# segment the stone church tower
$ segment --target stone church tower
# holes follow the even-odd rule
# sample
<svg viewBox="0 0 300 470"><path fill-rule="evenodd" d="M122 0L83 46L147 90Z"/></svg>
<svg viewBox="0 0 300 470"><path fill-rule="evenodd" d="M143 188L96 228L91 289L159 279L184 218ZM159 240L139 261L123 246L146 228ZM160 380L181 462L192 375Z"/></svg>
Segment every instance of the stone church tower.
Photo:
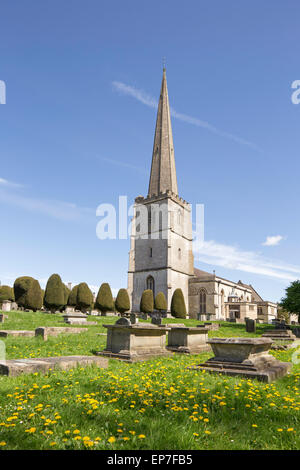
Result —
<svg viewBox="0 0 300 470"><path fill-rule="evenodd" d="M192 231L191 210L189 204L178 195L177 181L167 85L166 72L164 68L157 114L149 187L147 197L138 196L135 200L132 224L131 245L129 255L128 288L132 311L139 311L140 301L144 289L152 289L155 297L158 292L163 292L167 300L169 311L173 293L177 287L183 290L187 311L189 307L189 298L188 293L189 281L194 275L192 243Z"/></svg>

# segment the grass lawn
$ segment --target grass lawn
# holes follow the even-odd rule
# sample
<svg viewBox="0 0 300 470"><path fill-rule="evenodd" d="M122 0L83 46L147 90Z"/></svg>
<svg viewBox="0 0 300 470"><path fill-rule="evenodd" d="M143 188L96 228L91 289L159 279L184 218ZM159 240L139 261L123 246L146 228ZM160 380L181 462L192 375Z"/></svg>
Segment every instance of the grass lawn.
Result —
<svg viewBox="0 0 300 470"><path fill-rule="evenodd" d="M110 359L109 369L79 368L67 371L51 371L46 375L37 374L25 375L14 378L0 376L0 449L175 449L300 449L300 365L294 365L290 374L274 383L269 384L187 370L186 367L207 359L211 353L190 356L176 355L133 364ZM93 321L98 321L98 326L89 326L86 333L75 335L62 334L45 342L38 338L5 338L7 358L36 357L78 354L89 354L104 347L106 336L96 336L97 332L104 332L103 324L116 321L111 317L88 317ZM8 321L0 325L0 329L34 329L39 326L62 326L60 315L10 312ZM245 333L245 326L223 322L220 330L209 332L210 336L256 336ZM272 352L282 361L289 361L294 350ZM257 335L271 327L267 325L258 325ZM200 324L195 320L185 320L184 324L193 325ZM170 324L170 318L163 321Z"/></svg>

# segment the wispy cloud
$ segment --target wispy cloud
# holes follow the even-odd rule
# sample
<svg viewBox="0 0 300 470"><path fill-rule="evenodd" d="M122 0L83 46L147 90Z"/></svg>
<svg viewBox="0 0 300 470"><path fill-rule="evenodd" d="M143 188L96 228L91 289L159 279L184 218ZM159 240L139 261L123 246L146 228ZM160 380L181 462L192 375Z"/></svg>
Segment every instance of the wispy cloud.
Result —
<svg viewBox="0 0 300 470"><path fill-rule="evenodd" d="M219 266L229 269L247 272L248 273L263 275L269 278L275 278L287 282L293 281L300 278L300 266L291 265L281 261L271 260L265 257L258 252L248 251L244 251L237 246L227 245L210 240L211 241L198 242L200 243L194 245L195 257L198 261L208 264Z"/></svg>
<svg viewBox="0 0 300 470"><path fill-rule="evenodd" d="M113 159L104 157L102 157L101 160L114 165L134 170L144 174L147 174L146 170L141 167L131 164L126 162Z"/></svg>
<svg viewBox="0 0 300 470"><path fill-rule="evenodd" d="M245 139L225 131L221 130L207 122L191 116L181 113L177 112L174 108L170 108L171 115L175 118L182 121L205 129L217 135L231 140L243 145L250 147L259 152L263 151L255 144ZM157 108L158 103L156 99L144 91L118 81L113 81L112 84L113 88L122 94L133 97L140 102L145 105L152 108Z"/></svg>
<svg viewBox="0 0 300 470"><path fill-rule="evenodd" d="M0 187L15 188L20 188L25 187L22 184L16 183L0 177Z"/></svg>
<svg viewBox="0 0 300 470"><path fill-rule="evenodd" d="M81 207L73 203L35 198L30 197L6 190L0 188L0 202L21 208L27 211L35 212L56 218L62 220L67 220L71 221L80 220L87 216L95 215L95 209L85 208L87 207Z"/></svg>
<svg viewBox="0 0 300 470"><path fill-rule="evenodd" d="M280 235L276 235L278 236L267 236L266 241L263 243L261 244L264 246L275 246L279 244L281 240L283 240L284 237Z"/></svg>

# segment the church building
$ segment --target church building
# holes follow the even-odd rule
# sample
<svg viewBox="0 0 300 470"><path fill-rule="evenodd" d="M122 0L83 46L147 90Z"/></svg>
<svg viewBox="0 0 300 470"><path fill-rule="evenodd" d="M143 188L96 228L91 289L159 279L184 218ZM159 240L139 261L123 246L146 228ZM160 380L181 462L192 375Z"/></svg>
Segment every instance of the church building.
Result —
<svg viewBox="0 0 300 470"><path fill-rule="evenodd" d="M129 257L128 282L128 290L131 301L131 309L134 313L139 311L141 297L144 289L152 289L155 298L158 292L163 292L167 300L168 310L170 310L172 296L176 288L182 289L189 318L208 319L222 319L231 318L241 322L246 317L269 321L277 315L277 305L263 300L252 287L241 282L235 283L195 268L193 254L191 209L189 204L178 195L177 181L166 74L164 67L157 114L148 193L146 197L139 196L135 199Z"/></svg>

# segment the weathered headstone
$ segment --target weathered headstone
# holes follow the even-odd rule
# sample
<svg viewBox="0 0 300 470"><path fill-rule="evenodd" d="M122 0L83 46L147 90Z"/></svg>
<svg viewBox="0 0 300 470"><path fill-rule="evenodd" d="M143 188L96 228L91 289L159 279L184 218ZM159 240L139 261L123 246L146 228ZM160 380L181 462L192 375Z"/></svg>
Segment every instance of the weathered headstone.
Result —
<svg viewBox="0 0 300 470"><path fill-rule="evenodd" d="M256 331L256 325L255 320L248 318L247 318L245 322L246 324L246 332L251 333L255 333Z"/></svg>
<svg viewBox="0 0 300 470"><path fill-rule="evenodd" d="M152 314L151 321L152 324L154 325L158 325L158 326L162 324L162 319L160 315L161 314Z"/></svg>
<svg viewBox="0 0 300 470"><path fill-rule="evenodd" d="M76 328L68 327L40 327L35 329L35 337L42 337L45 341L47 340L49 336L57 336L62 333L71 334L77 334L88 331L87 328L83 328L75 327Z"/></svg>
<svg viewBox="0 0 300 470"><path fill-rule="evenodd" d="M131 324L135 324L139 322L138 316L134 313L131 313L130 316L130 320Z"/></svg>

